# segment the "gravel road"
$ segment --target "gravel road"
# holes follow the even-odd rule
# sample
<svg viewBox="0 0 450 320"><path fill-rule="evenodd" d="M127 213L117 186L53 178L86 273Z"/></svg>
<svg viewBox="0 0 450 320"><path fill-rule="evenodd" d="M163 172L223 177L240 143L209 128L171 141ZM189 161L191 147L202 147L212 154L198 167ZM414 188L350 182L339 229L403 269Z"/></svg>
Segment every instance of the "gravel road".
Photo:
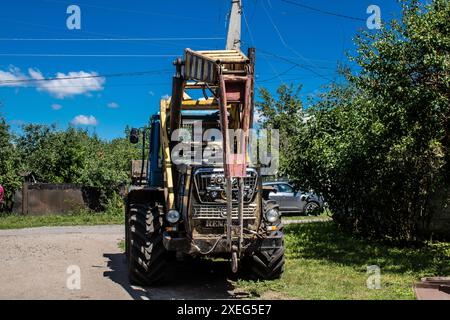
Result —
<svg viewBox="0 0 450 320"><path fill-rule="evenodd" d="M111 299L115 300L130 299L202 299L235 298L245 294L236 291L229 279L229 267L227 262L212 262L204 260L195 260L176 264L172 267L170 280L164 286L149 288L131 286L128 281L124 254L117 244L123 239L123 226L87 226L85 227L52 227L12 230L0 230L0 299ZM78 266L80 271L80 289L69 289L66 282L74 277L67 272L70 266Z"/></svg>

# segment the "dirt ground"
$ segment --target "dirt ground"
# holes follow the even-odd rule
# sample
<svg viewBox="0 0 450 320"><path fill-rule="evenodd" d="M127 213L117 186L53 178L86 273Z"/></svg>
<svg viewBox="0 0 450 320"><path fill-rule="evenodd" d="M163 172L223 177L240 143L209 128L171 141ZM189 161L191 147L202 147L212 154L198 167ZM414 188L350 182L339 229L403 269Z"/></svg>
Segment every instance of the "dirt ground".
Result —
<svg viewBox="0 0 450 320"><path fill-rule="evenodd" d="M128 281L124 254L117 244L124 238L122 226L89 226L87 227L60 227L13 230L0 230L0 299L111 299L115 300L130 299L222 299L235 298L246 294L237 292L229 279L229 267L227 262L213 262L205 260L195 260L173 265L169 282L160 287L146 288L131 286ZM66 282L74 277L67 272L70 266L78 266L80 271L80 289L69 289Z"/></svg>

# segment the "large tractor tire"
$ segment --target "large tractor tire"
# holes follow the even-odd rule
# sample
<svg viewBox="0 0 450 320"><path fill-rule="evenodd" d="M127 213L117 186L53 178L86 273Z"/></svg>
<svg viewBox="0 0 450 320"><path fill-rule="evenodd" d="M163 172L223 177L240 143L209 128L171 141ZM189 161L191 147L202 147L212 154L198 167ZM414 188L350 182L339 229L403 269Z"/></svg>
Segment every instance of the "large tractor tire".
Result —
<svg viewBox="0 0 450 320"><path fill-rule="evenodd" d="M244 271L252 280L274 280L280 278L284 271L285 259L284 255L285 251L284 243L283 226L282 222L280 221L277 226L277 231L272 232L268 237L269 238L274 237L283 239L280 247L266 248L259 248L253 252L250 256L245 257L242 262L243 264ZM274 207L278 207L278 205L271 203L264 203L266 210ZM265 225L263 222L263 227L265 230Z"/></svg>
<svg viewBox="0 0 450 320"><path fill-rule="evenodd" d="M280 278L284 271L285 260L284 255L284 246L268 250L267 249L263 250L256 251L250 256L245 259L243 263L247 272L249 277L253 280L274 280Z"/></svg>
<svg viewBox="0 0 450 320"><path fill-rule="evenodd" d="M129 210L128 201L125 206L125 221L124 225L125 227L125 253L126 261L128 264L130 253L130 246L129 233L130 235L129 228L130 230L129 223Z"/></svg>
<svg viewBox="0 0 450 320"><path fill-rule="evenodd" d="M130 283L137 285L141 285L148 286L160 283L164 279L167 259L167 252L163 244L163 213L162 208L159 204L139 203L130 203L127 223L128 227L127 231L128 233L127 237L128 244L126 245L128 257L128 270Z"/></svg>

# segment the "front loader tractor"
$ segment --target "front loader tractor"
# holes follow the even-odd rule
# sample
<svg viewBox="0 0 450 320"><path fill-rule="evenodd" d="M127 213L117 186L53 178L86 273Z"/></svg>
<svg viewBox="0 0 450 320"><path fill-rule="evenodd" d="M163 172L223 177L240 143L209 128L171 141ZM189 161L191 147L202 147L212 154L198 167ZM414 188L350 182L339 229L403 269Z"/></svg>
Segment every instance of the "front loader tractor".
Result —
<svg viewBox="0 0 450 320"><path fill-rule="evenodd" d="M151 118L150 126L145 129L131 129L130 142L137 143L142 138L143 159L133 164L134 182L127 195L125 220L126 246L130 281L135 284L150 285L161 282L167 270L166 263L169 257L198 256L229 258L233 272L241 271L254 279L266 280L279 278L284 270L284 245L281 219L277 204L268 200L270 190L263 188L260 165L251 166L249 161L250 145L249 133L253 123L254 95L254 49L250 49L246 56L239 50L197 51L186 49L183 57L174 62L175 68L171 97L161 100L159 113Z"/></svg>

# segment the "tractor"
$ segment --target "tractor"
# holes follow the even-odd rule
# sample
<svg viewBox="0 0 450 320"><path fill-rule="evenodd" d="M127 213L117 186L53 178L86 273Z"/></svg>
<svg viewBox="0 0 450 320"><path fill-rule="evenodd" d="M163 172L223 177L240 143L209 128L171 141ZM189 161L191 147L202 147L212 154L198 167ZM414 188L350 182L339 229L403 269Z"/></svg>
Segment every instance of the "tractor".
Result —
<svg viewBox="0 0 450 320"><path fill-rule="evenodd" d="M161 99L159 113L152 116L148 127L141 129L133 128L130 133L130 143L137 143L142 139L142 159L133 162L133 184L126 195L125 222L126 252L130 282L137 285L153 285L162 282L167 274L166 266L171 257L217 257L229 259L233 273L240 271L253 279L269 280L279 278L284 270L284 238L280 212L277 204L267 198L272 189L263 187L260 165L250 165L249 156L250 148L249 133L253 126L255 50L250 47L246 56L238 47L234 46L225 50L203 51L185 50L183 57L174 61L175 71L172 81L172 96Z"/></svg>

